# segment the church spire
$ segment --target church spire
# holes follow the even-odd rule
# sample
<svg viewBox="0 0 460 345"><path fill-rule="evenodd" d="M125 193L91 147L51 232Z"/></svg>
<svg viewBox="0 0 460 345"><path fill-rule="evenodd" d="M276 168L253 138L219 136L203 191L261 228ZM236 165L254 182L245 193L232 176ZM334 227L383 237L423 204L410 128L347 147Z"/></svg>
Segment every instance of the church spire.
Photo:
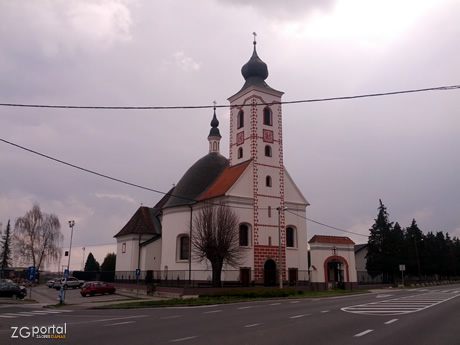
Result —
<svg viewBox="0 0 460 345"><path fill-rule="evenodd" d="M210 132L208 136L209 146L209 153L220 153L220 143L221 137L220 132L218 128L219 122L216 116L216 103L214 100L214 114L210 124L211 128Z"/></svg>

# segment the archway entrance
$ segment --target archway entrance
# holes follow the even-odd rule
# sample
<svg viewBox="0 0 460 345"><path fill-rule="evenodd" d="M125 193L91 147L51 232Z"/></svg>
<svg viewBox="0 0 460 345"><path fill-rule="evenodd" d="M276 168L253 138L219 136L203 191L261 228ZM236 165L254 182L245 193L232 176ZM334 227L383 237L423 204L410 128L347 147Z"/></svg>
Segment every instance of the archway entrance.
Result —
<svg viewBox="0 0 460 345"><path fill-rule="evenodd" d="M344 288L344 282L345 284L344 275L344 270L345 264L341 261L337 259L333 259L327 263L327 280L333 288Z"/></svg>
<svg viewBox="0 0 460 345"><path fill-rule="evenodd" d="M264 267L264 285L267 286L276 286L276 274L277 272L275 260L269 259L265 262Z"/></svg>

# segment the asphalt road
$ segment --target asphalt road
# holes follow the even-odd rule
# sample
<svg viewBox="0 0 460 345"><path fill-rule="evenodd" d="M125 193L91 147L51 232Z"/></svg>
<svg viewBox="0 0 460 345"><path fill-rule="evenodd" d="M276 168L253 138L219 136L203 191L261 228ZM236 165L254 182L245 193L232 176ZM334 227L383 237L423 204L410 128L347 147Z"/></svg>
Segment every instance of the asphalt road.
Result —
<svg viewBox="0 0 460 345"><path fill-rule="evenodd" d="M65 341L66 344L108 344L112 345L139 344L293 344L346 344L404 345L408 344L429 345L460 345L460 285L445 285L431 288L387 291L371 294L310 299L263 301L193 308L157 308L126 310L58 310L42 308L38 305L5 305L0 307L0 344L35 344ZM66 340L60 339L12 338L14 326L26 330L41 326L62 326L66 325Z"/></svg>

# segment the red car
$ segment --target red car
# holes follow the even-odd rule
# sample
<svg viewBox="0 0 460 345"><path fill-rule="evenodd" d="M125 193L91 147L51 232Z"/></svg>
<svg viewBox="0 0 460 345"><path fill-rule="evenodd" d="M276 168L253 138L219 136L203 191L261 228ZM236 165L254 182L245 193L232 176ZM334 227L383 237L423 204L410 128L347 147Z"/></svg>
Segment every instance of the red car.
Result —
<svg viewBox="0 0 460 345"><path fill-rule="evenodd" d="M82 285L80 292L83 297L87 295L93 296L97 294L111 294L115 293L116 289L114 286L106 283L97 281L92 281L94 282L87 282Z"/></svg>

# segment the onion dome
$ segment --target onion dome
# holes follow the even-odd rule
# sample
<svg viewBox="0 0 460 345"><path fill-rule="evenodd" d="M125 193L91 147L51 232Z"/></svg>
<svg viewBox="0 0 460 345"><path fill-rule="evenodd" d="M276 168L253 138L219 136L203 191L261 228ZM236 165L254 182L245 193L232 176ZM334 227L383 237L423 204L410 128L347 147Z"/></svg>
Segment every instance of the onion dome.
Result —
<svg viewBox="0 0 460 345"><path fill-rule="evenodd" d="M255 39L253 43L254 47L253 53L249 61L242 67L241 72L246 81L251 78L255 78L259 79L263 82L268 76L268 69L267 64L262 61L257 54L256 47L256 42Z"/></svg>

